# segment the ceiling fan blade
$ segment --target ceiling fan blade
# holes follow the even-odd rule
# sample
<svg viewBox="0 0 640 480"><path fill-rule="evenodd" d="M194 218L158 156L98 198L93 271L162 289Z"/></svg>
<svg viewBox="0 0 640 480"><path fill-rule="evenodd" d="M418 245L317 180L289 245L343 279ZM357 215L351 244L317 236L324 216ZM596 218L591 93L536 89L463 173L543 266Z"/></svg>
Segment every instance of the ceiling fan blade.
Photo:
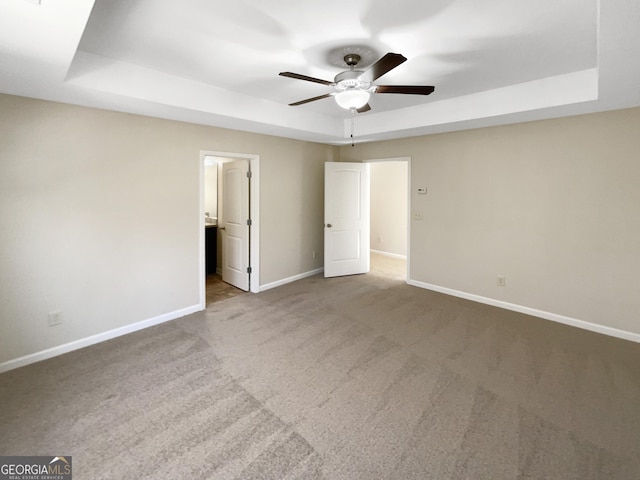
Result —
<svg viewBox="0 0 640 480"><path fill-rule="evenodd" d="M435 90L435 86L418 86L386 85L377 85L376 88L375 93L389 93L402 94L425 95L429 95Z"/></svg>
<svg viewBox="0 0 640 480"><path fill-rule="evenodd" d="M357 110L358 113L364 113L371 110L371 107L368 103L358 109Z"/></svg>
<svg viewBox="0 0 640 480"><path fill-rule="evenodd" d="M368 82L372 82L406 61L408 59L401 54L393 53L387 53L359 77L362 80Z"/></svg>
<svg viewBox="0 0 640 480"><path fill-rule="evenodd" d="M289 72L282 72L278 75L307 81L331 86L335 83L325 80L300 74Z"/></svg>
<svg viewBox="0 0 640 480"><path fill-rule="evenodd" d="M330 94L326 94L311 98L303 100L293 103L289 104L289 106L296 106L308 103L314 101L322 99L327 98L334 95L334 93L328 93Z"/></svg>

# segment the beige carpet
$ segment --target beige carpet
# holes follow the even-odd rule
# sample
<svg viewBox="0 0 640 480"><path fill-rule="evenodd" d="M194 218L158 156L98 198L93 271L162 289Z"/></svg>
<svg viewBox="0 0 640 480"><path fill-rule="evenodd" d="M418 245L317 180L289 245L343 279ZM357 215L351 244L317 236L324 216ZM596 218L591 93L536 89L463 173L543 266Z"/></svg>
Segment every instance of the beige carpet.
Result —
<svg viewBox="0 0 640 480"><path fill-rule="evenodd" d="M627 342L407 286L395 260L376 257L372 274L332 279L317 276L256 295L242 295L210 305L206 313L198 314L14 371L0 375L0 455L73 455L74 479L475 479L598 479L640 479L640 345Z"/></svg>

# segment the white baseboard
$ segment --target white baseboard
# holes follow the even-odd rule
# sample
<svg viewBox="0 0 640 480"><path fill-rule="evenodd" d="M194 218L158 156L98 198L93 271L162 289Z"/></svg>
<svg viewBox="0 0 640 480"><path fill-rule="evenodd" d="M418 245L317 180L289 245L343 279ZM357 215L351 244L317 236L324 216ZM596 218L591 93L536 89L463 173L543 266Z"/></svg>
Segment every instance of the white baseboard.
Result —
<svg viewBox="0 0 640 480"><path fill-rule="evenodd" d="M452 289L422 282L410 279L407 283L410 285L469 300L476 302L490 305L560 323L579 328L603 334L622 339L640 343L640 334L601 325L545 311L519 305Z"/></svg>
<svg viewBox="0 0 640 480"><path fill-rule="evenodd" d="M406 260L408 256L404 255L396 254L388 252L380 251L371 249L370 252L373 253L388 257Z"/></svg>
<svg viewBox="0 0 640 480"><path fill-rule="evenodd" d="M186 308L164 314L156 317L131 324L54 347L45 350L20 357L15 359L0 363L0 373L4 372L44 360L92 345L163 323L203 310L199 304Z"/></svg>
<svg viewBox="0 0 640 480"><path fill-rule="evenodd" d="M260 292L275 288L283 285L315 275L323 272L324 268L317 269L300 274L280 280L263 285L260 286Z"/></svg>

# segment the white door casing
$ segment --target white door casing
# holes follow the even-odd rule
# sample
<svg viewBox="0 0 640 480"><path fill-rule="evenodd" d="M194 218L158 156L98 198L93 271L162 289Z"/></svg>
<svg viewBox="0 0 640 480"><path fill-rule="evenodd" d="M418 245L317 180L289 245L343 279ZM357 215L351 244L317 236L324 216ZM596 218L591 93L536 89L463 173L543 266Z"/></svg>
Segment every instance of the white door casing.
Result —
<svg viewBox="0 0 640 480"><path fill-rule="evenodd" d="M249 160L242 159L222 164L223 174L223 209L221 230L222 248L222 277L224 281L248 292L250 275L248 270L250 265L249 244L250 231L249 220L250 216L249 209Z"/></svg>
<svg viewBox="0 0 640 480"><path fill-rule="evenodd" d="M369 165L364 163L328 162L325 165L325 215L324 238L325 252L324 277L331 277L367 273L370 268L369 250L370 222L369 206L370 202L370 182Z"/></svg>

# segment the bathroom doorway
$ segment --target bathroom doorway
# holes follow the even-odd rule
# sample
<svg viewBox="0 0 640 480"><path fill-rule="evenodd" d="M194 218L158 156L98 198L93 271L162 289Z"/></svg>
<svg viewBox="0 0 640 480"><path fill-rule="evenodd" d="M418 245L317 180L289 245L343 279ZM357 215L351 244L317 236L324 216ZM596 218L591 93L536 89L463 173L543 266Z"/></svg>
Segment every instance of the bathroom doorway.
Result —
<svg viewBox="0 0 640 480"><path fill-rule="evenodd" d="M222 277L224 266L237 259L240 254L244 255L243 271L247 273L245 288L252 292L259 291L259 155L211 151L201 151L201 175L200 216L202 224L201 233L201 304L204 309L209 303L245 293L241 290L229 284ZM227 244L226 231L227 223L235 213L235 207L225 215L225 199L231 204L232 197L236 201L239 197L239 193L231 190L237 187L233 183L225 194L225 172L230 170L223 165L228 166L233 163L245 163L249 166L248 185L241 194L248 207L246 252L237 253L237 243Z"/></svg>

